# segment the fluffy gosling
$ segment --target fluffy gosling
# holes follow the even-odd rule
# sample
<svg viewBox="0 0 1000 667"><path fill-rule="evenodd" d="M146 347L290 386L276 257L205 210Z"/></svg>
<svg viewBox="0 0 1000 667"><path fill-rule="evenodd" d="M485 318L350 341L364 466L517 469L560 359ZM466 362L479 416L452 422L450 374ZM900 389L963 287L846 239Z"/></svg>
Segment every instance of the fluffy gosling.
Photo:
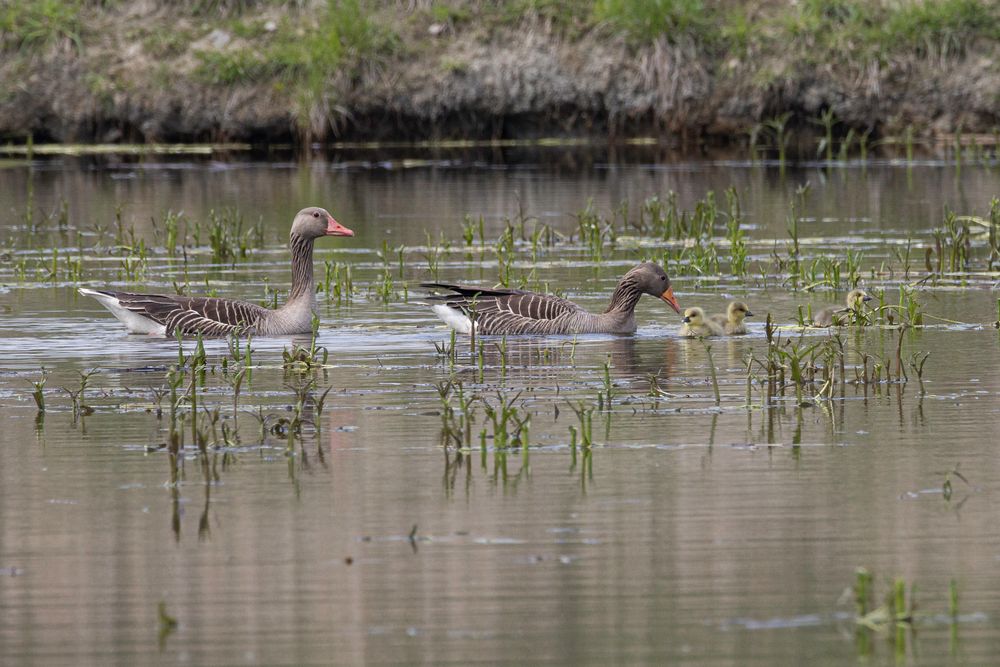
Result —
<svg viewBox="0 0 1000 667"><path fill-rule="evenodd" d="M724 335L724 330L722 326L715 322L706 318L703 309L696 307L692 307L684 311L683 324L680 330L680 335L686 337L696 337L719 336Z"/></svg>
<svg viewBox="0 0 1000 667"><path fill-rule="evenodd" d="M747 331L744 321L745 318L753 316L746 303L739 301L734 301L729 303L726 314L715 314L709 317L709 320L721 326L726 335L745 335Z"/></svg>
<svg viewBox="0 0 1000 667"><path fill-rule="evenodd" d="M821 310L814 316L813 322L813 326L819 327L842 326L850 322L850 312L864 309L864 304L873 298L861 289L855 289L848 293L846 300L846 308L828 307Z"/></svg>

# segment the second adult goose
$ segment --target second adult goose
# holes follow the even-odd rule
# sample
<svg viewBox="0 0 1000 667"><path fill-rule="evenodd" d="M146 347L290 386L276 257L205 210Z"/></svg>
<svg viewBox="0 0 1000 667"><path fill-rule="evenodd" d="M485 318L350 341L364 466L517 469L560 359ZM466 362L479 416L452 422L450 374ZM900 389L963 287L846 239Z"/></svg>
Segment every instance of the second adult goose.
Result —
<svg viewBox="0 0 1000 667"><path fill-rule="evenodd" d="M512 289L494 289L439 283L426 283L421 286L449 290L454 294L432 296L428 300L441 302L433 307L436 315L459 333L470 333L474 324L477 333L488 335L547 334L575 334L598 333L623 334L634 333L636 329L634 309L642 294L648 294L661 299L679 313L680 308L673 294L670 279L661 267L654 263L646 262L631 269L620 281L606 310L599 314L591 313L571 301L552 295Z"/></svg>
<svg viewBox="0 0 1000 667"><path fill-rule="evenodd" d="M259 335L284 335L310 332L316 300L313 272L313 246L316 239L325 236L353 236L354 232L337 222L325 209L311 206L300 211L293 220L289 242L292 258L292 285L288 300L282 307L273 310L247 302L211 297L193 297L174 295L145 294L80 288L80 293L94 298L119 319L131 333L172 336L179 332L185 335L223 336L235 332Z"/></svg>

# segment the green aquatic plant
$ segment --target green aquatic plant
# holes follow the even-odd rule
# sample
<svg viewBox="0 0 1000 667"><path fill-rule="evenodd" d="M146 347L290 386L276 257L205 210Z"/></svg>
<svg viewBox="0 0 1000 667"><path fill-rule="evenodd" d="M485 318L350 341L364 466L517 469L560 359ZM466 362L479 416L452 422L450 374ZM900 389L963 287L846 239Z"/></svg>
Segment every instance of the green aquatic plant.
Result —
<svg viewBox="0 0 1000 667"><path fill-rule="evenodd" d="M183 211L176 213L171 210L167 210L163 217L164 237L164 246L168 254L171 256L175 255L180 232L180 224L184 217ZM156 223L154 218L153 220L154 228ZM184 236L179 237L183 242Z"/></svg>
<svg viewBox="0 0 1000 667"><path fill-rule="evenodd" d="M308 347L301 346L293 342L291 349L283 347L282 356L284 369L288 371L304 372L326 365L329 357L329 350L324 346L318 345L317 341L320 324L320 320L317 314L313 313L311 321L311 335Z"/></svg>
<svg viewBox="0 0 1000 667"><path fill-rule="evenodd" d="M239 399L243 382L247 373L247 369L243 368L234 373L224 375L225 379L233 391L233 422L235 425L239 410Z"/></svg>
<svg viewBox="0 0 1000 667"><path fill-rule="evenodd" d="M825 160L829 165L833 160L833 129L837 122L835 115L832 109L828 108L821 112L817 118L809 119L811 123L821 126L824 132L822 137L819 142L817 150L817 156L825 155Z"/></svg>
<svg viewBox="0 0 1000 667"><path fill-rule="evenodd" d="M730 270L733 276L744 278L747 272L747 258L748 250L746 236L741 228L742 220L738 196L734 188L730 188L725 192L729 205L729 211L726 224L726 237L729 244L730 262Z"/></svg>
<svg viewBox="0 0 1000 667"><path fill-rule="evenodd" d="M594 207L593 199L589 199L586 208L576 214L580 242L588 249L591 259L598 262L602 258L603 250L606 243L614 243L615 236L612 224L600 216Z"/></svg>
<svg viewBox="0 0 1000 667"><path fill-rule="evenodd" d="M454 361L457 354L457 350L456 346L457 340L457 333L454 329L450 329L450 341L446 343L439 343L435 341L433 344L439 357L444 357Z"/></svg>
<svg viewBox="0 0 1000 667"><path fill-rule="evenodd" d="M598 410L611 410L614 393L614 385L611 376L612 363L610 354L603 365L602 381L603 387L602 392L598 394Z"/></svg>
<svg viewBox="0 0 1000 667"><path fill-rule="evenodd" d="M29 381L33 386L32 396L35 402L38 413L45 413L44 387L46 383L46 372L43 366L41 370L41 376L39 380L35 381Z"/></svg>
<svg viewBox="0 0 1000 667"><path fill-rule="evenodd" d="M526 432L527 428L530 423L530 414L516 405L521 393L519 392L508 400L502 392L497 392L497 403L494 405L482 398L485 414L492 424L494 448L499 449L505 449L512 443L516 443L522 446L526 446L526 442L522 442L522 432Z"/></svg>
<svg viewBox="0 0 1000 667"><path fill-rule="evenodd" d="M797 262L800 256L799 235L799 215L796 210L794 202L792 202L786 221L786 229L791 243L791 247L789 254L793 262Z"/></svg>
<svg viewBox="0 0 1000 667"><path fill-rule="evenodd" d="M372 283L369 288L369 294L374 293L383 303L388 304L393 300L396 294L394 286L394 280L391 272L388 268L384 268L380 279Z"/></svg>
<svg viewBox="0 0 1000 667"><path fill-rule="evenodd" d="M757 139L761 134L769 138L773 149L777 151L779 167L783 170L787 161L786 156L788 143L790 138L788 131L788 122L792 116L792 112L786 112L765 120L754 128L751 141L752 145L757 146Z"/></svg>
<svg viewBox="0 0 1000 667"><path fill-rule="evenodd" d="M323 284L328 301L333 300L339 304L343 302L350 302L354 294L354 288L351 265L327 260L324 263L325 272Z"/></svg>
<svg viewBox="0 0 1000 667"><path fill-rule="evenodd" d="M592 425L592 416L597 406L580 401L576 404L566 401L570 408L576 414L580 424L579 431L572 425L569 428L571 436L571 447L575 450L577 443L577 436L579 435L581 447L588 449L593 446Z"/></svg>
<svg viewBox="0 0 1000 667"><path fill-rule="evenodd" d="M62 386L62 388L70 397L73 408L74 423L78 417L88 415L93 413L93 408L85 404L85 392L89 385L91 377L99 371L95 368L88 371L78 371L80 378L80 382L78 387L75 391Z"/></svg>
<svg viewBox="0 0 1000 667"><path fill-rule="evenodd" d="M844 137L840 144L838 152L838 160L841 162L846 162L850 156L850 151L854 141L856 133L854 128L849 128L847 133Z"/></svg>

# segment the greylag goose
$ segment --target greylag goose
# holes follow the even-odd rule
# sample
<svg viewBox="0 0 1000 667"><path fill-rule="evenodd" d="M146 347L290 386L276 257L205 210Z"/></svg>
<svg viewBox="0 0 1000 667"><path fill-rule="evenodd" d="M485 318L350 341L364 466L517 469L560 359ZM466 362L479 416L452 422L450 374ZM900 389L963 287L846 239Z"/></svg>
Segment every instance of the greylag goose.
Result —
<svg viewBox="0 0 1000 667"><path fill-rule="evenodd" d="M746 303L741 301L734 301L729 303L726 314L715 314L710 316L709 320L721 326L727 335L743 335L747 333L746 325L744 321L745 317L752 317L753 313L749 309Z"/></svg>
<svg viewBox="0 0 1000 667"><path fill-rule="evenodd" d="M131 333L172 336L179 332L185 335L223 336L235 332L259 335L283 335L311 332L316 300L313 272L313 248L315 239L325 236L353 236L354 232L340 224L324 208L310 207L300 211L294 218L290 234L290 246L292 258L292 285L288 300L281 308L273 310L251 303L220 298L133 293L79 288L80 293L94 298L120 320Z"/></svg>
<svg viewBox="0 0 1000 667"><path fill-rule="evenodd" d="M703 309L696 307L692 307L684 311L683 324L680 330L680 335L686 337L698 337L721 336L725 333L723 327L714 321L706 318Z"/></svg>
<svg viewBox="0 0 1000 667"><path fill-rule="evenodd" d="M625 334L634 333L636 329L634 309L642 294L648 294L661 299L679 313L680 309L672 289L670 279L661 267L654 263L646 262L635 267L623 276L613 294L606 310L599 314L591 313L571 301L552 295L512 289L493 289L442 283L424 283L423 287L450 290L453 294L431 296L429 300L442 302L432 307L438 317L459 333L470 333L474 318L476 332L486 335L551 334L581 334L596 333Z"/></svg>
<svg viewBox="0 0 1000 667"><path fill-rule="evenodd" d="M828 307L821 310L814 316L813 322L813 326L819 327L842 326L850 322L850 313L863 308L863 304L871 300L871 296L861 289L855 289L848 293L846 300L846 308Z"/></svg>

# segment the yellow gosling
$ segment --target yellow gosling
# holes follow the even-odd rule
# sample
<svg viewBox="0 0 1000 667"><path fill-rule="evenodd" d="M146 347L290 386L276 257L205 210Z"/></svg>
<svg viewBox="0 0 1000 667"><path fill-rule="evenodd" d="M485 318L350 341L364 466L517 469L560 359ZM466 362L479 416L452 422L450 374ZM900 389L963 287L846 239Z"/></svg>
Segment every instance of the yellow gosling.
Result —
<svg viewBox="0 0 1000 667"><path fill-rule="evenodd" d="M729 303L726 314L715 314L710 316L709 320L721 326L726 335L745 335L747 331L744 321L745 318L753 316L746 303L741 301L734 301Z"/></svg>
<svg viewBox="0 0 1000 667"><path fill-rule="evenodd" d="M683 324L680 330L680 335L686 337L697 337L720 336L725 334L724 330L722 326L711 320L707 319L702 309L697 307L692 307L684 311Z"/></svg>
<svg viewBox="0 0 1000 667"><path fill-rule="evenodd" d="M846 300L847 308L830 307L822 309L814 316L813 325L817 327L843 326L851 320L849 316L852 311L860 310L864 308L864 304L873 298L861 289L855 289L848 294Z"/></svg>

